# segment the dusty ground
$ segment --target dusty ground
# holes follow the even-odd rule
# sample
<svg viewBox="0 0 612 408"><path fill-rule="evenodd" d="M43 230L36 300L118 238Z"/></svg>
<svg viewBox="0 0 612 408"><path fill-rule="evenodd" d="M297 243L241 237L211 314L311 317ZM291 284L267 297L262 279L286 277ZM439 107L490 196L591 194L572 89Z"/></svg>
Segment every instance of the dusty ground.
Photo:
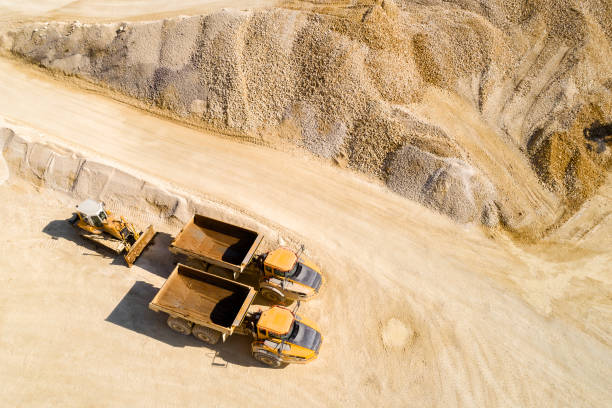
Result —
<svg viewBox="0 0 612 408"><path fill-rule="evenodd" d="M609 406L612 400L612 296L610 239L612 227L611 177L571 218L545 240L533 245L520 245L502 233L462 224L389 192L383 185L310 158L243 143L168 121L103 96L96 90L85 91L15 62L0 59L0 116L7 121L0 126L29 128L39 140L65 146L146 179L219 204L229 214L246 214L282 234L306 243L309 252L323 267L329 282L322 296L303 306L301 311L319 323L326 338L318 362L274 371L259 366L248 356L248 342L238 337L214 349L169 331L162 317L145 308L172 267L166 247L177 226L152 213L129 212L137 222L154 222L162 233L131 270L80 241L63 221L73 211L75 198L20 180L13 168L11 178L0 186L0 339L0 393L7 406L202 406L282 406L308 403L313 406ZM35 20L65 3L45 2L26 12ZM426 113L453 124L453 110L441 108ZM77 2L65 6L73 11L95 2ZM518 186L531 194L529 181L517 179ZM441 104L445 99L434 92L429 95ZM6 172L0 159L0 183Z"/></svg>
<svg viewBox="0 0 612 408"><path fill-rule="evenodd" d="M43 140L65 144L157 180L230 205L302 240L327 272L329 285L321 297L304 306L303 312L319 322L325 334L325 345L319 360L311 365L276 371L253 366L242 339L217 347L221 360L230 363L225 368L212 364L212 349L168 331L162 318L147 311L146 304L160 285L170 269L163 250L170 236L162 236L157 251L145 254L131 271L74 240L62 221L75 205L69 198L43 190L38 193L17 180L2 187L0 223L7 226L1 252L3 274L1 334L4 396L15 405L37 405L45 400L77 407L102 400L108 405L199 405L204 400L214 404L286 405L301 398L319 406L341 405L432 406L531 406L545 401L556 406L605 406L611 399L609 383L611 362L609 249L584 247L569 233L561 250L554 241L538 248L520 248L502 235L490 237L477 228L458 226L450 220L346 172L296 156L218 138L165 121L103 97L75 89L59 88L54 82L2 63L12 81L0 81L13 103L0 106L8 117L38 129ZM610 235L606 223L589 238L596 240ZM274 392L256 400L252 398L274 382ZM105 149L98 144L100 133L105 134ZM179 166L181 177L169 177ZM609 202L604 199L602 211L609 211ZM82 127L73 127L75 115Z"/></svg>

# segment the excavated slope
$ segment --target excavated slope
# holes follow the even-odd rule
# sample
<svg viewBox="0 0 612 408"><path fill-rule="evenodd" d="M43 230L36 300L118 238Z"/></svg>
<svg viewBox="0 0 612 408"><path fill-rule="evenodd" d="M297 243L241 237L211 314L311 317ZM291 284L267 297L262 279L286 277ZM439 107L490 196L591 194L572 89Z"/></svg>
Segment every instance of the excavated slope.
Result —
<svg viewBox="0 0 612 408"><path fill-rule="evenodd" d="M93 24L67 23L39 23L6 28L0 34L1 48L48 68L99 82L132 97L139 98L183 120L242 135L255 136L270 144L294 143L319 156L379 178L396 192L445 213L460 222L481 222L490 226L500 224L525 236L537 236L568 218L601 185L611 164L610 141L612 114L612 28L612 5L596 0L501 1L410 1L395 3L388 1L332 5L295 2L279 8L250 11L224 10L209 15L140 23Z"/></svg>

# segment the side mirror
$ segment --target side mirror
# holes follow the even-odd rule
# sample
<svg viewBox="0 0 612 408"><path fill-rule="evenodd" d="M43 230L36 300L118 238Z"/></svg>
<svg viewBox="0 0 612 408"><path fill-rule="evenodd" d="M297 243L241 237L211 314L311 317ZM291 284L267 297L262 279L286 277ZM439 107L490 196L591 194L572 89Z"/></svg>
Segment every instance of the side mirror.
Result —
<svg viewBox="0 0 612 408"><path fill-rule="evenodd" d="M303 244L301 244L300 249L300 251L296 254L298 259L299 259L299 258L304 251L305 249L305 245Z"/></svg>

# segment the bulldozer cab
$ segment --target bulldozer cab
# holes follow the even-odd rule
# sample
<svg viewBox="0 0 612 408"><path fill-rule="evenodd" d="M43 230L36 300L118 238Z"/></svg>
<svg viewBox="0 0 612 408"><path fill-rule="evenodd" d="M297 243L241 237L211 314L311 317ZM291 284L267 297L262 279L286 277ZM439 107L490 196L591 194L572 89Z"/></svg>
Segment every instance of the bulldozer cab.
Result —
<svg viewBox="0 0 612 408"><path fill-rule="evenodd" d="M91 226L96 227L101 227L107 222L108 216L104 208L103 203L88 199L76 206L79 218L84 222Z"/></svg>

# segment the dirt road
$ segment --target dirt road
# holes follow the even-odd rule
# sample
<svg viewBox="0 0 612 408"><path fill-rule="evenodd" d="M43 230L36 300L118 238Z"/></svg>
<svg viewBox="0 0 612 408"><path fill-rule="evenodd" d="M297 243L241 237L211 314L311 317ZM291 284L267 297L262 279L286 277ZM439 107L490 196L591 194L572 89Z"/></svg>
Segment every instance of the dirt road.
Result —
<svg viewBox="0 0 612 408"><path fill-rule="evenodd" d="M234 340L219 351L230 364L223 369L211 364L211 349L164 330L163 318L151 317L143 307L163 280L163 266L128 270L95 256L83 256L79 244L55 239L41 232L50 221L62 218L72 203L47 191L39 195L20 184L2 187L0 224L11 226L4 234L16 241L0 245L3 273L0 331L3 395L16 406L50 402L65 405L157 405L269 406L307 401L313 405L456 406L603 406L611 400L612 355L609 336L604 329L603 341L554 312L555 300L547 288L528 286L562 270L566 278L604 279L610 253L594 253L587 259L578 252L563 264L530 255L504 237L488 238L479 228L464 227L347 172L299 156L245 144L168 122L97 94L67 87L4 59L0 63L0 116L39 130L48 139L201 196L224 203L300 236L324 268L330 282L323 296L304 307L304 312L319 322L326 336L320 360L312 365L277 371L252 366L242 341ZM31 252L40 248L39 256L32 260Z"/></svg>

